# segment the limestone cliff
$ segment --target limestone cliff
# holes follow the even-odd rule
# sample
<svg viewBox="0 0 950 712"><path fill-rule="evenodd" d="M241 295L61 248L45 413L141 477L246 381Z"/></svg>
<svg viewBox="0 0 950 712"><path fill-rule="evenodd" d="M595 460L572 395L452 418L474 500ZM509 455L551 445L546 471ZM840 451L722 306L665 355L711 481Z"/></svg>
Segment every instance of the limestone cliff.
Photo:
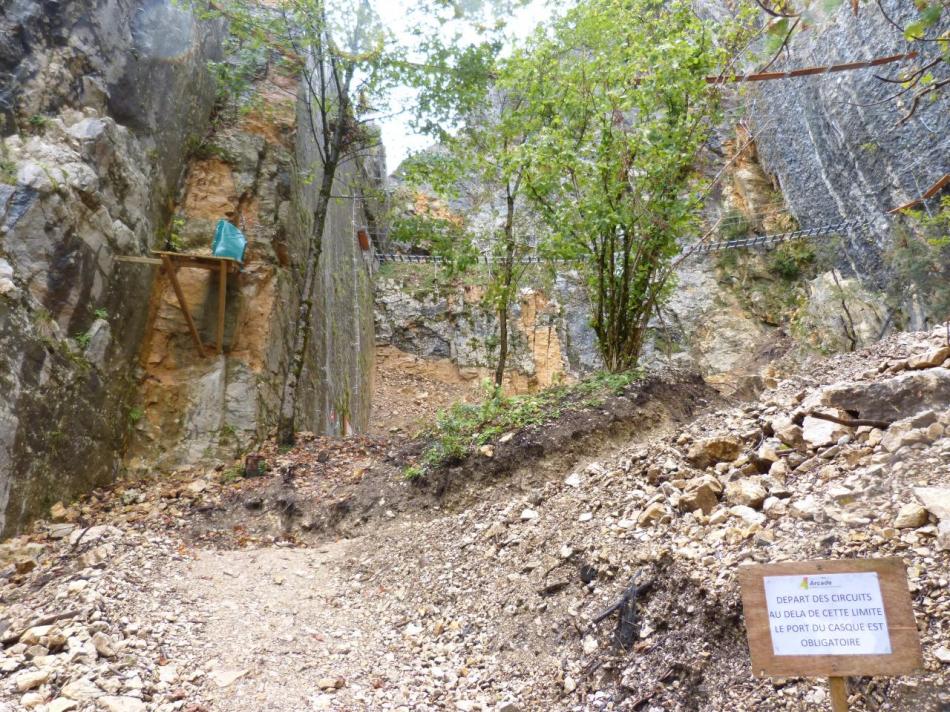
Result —
<svg viewBox="0 0 950 712"><path fill-rule="evenodd" d="M115 477L130 424L127 415L134 390L136 355L145 330L150 281L120 269L113 257L146 252L176 190L188 138L204 131L214 92L205 64L217 49L220 27L200 24L173 4L159 1L46 4L15 0L5 5L0 20L5 41L0 64L0 114L4 118L0 218L0 374L6 396L0 402L0 531L11 533L52 503Z"/></svg>
<svg viewBox="0 0 950 712"><path fill-rule="evenodd" d="M220 56L224 27L198 21L171 0L47 4L13 0L0 11L3 37L12 39L0 53L0 116L4 118L0 176L0 380L6 396L0 400L0 533L11 534L55 503L109 482L125 469L160 469L235 455L263 437L275 420L302 275L296 270L311 235L306 217L314 188L295 177L313 169L305 132L297 133L296 78L269 75L261 88L266 111L246 112L236 121L221 121L208 133L217 90L206 63ZM323 238L322 278L317 287L314 336L306 365L298 422L301 428L334 433L366 426L372 355L370 276L355 239L353 202L334 205ZM215 222L225 217L244 228L251 244L244 270L228 283L224 354L199 354L165 274L153 265L116 258L147 256L151 250L208 251ZM188 306L206 343L214 344L217 319L217 276L200 270L179 270ZM338 181L341 196L351 190L356 166L345 166Z"/></svg>
<svg viewBox="0 0 950 712"><path fill-rule="evenodd" d="M921 103L911 118L901 121L910 111L909 95L890 100L901 87L874 76L897 77L937 56L937 43L917 42L911 47L873 4L862 6L856 17L845 2L835 14L795 37L787 53L773 69L826 65L838 62L859 61L916 50L920 58L879 68L761 83L748 95L752 124L765 170L774 177L792 214L802 226L820 225L865 216L875 221L870 230L849 233L839 254L839 267L881 290L890 278L884 257L893 240L893 221L885 216L886 211L918 197L950 169L950 96L944 91ZM907 25L917 12L912 3L902 0L883 0L882 4L889 16ZM950 27L950 20L944 12L943 28L934 28L934 37Z"/></svg>

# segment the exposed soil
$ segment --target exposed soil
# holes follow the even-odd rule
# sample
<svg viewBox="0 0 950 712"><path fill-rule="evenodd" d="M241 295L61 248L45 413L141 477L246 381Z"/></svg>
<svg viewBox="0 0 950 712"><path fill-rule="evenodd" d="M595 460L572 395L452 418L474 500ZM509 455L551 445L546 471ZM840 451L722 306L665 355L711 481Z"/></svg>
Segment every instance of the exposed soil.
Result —
<svg viewBox="0 0 950 712"><path fill-rule="evenodd" d="M752 562L834 558L899 557L905 564L923 650L923 669L913 678L853 678L848 689L852 712L945 712L950 704L950 548L935 512L913 507L921 487L950 492L950 404L922 391L934 407L880 430L864 426L822 435L806 424L809 441L782 448L778 435L826 385L849 379L858 390L902 383L911 356L940 351L942 334L901 335L864 352L825 361L767 391L755 402L722 407L702 382L683 374L650 377L597 408L578 410L546 426L528 428L424 484L409 484L397 469L413 449L387 439L304 437L293 451L263 450L269 471L244 479L233 470L183 472L119 486L55 511L56 523L38 523L33 534L0 546L0 637L5 647L0 709L156 712L258 712L269 710L518 712L545 711L719 712L723 710L827 712L829 701L824 680L753 678L736 580L739 567ZM694 483L722 486L706 511L687 504ZM617 613L601 617L634 584L642 587L622 628ZM718 463L702 453L724 438L737 448ZM949 361L916 373L934 383L946 378ZM912 523L898 523L910 507Z"/></svg>
<svg viewBox="0 0 950 712"><path fill-rule="evenodd" d="M305 436L294 450L281 454L272 443L259 451L270 469L265 476L241 482L240 486L224 489L220 500L209 506L193 521L196 539L230 545L238 541L290 538L293 542L335 535L355 536L366 523L394 518L397 514L429 512L429 516L461 509L480 499L486 486L497 485L503 490L524 493L595 455L601 456L615 446L666 434L717 399L717 394L697 376L683 373L652 376L627 387L622 394L606 399L600 406L568 410L562 417L546 425L526 427L493 444L493 456L478 453L417 480L407 481L402 472L426 443L424 439L407 442L399 439L378 437L337 439Z"/></svg>

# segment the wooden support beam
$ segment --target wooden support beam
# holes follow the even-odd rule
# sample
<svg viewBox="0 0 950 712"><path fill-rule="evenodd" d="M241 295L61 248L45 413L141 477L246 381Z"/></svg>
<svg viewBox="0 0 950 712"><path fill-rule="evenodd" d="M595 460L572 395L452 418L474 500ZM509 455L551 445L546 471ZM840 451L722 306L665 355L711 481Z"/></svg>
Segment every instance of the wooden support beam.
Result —
<svg viewBox="0 0 950 712"><path fill-rule="evenodd" d="M154 265L162 265L163 261L160 259L141 256L126 255L115 256L116 261L121 262L136 263Z"/></svg>
<svg viewBox="0 0 950 712"><path fill-rule="evenodd" d="M195 324L189 311L187 305L184 295L177 277L177 268L169 256L162 253L162 260L171 282L193 338L197 346L200 355L203 359L205 355L204 347Z"/></svg>
<svg viewBox="0 0 950 712"><path fill-rule="evenodd" d="M888 214L895 214L907 209L913 208L924 201L932 198L938 194L941 190L950 185L950 173L946 174L931 186L918 198L914 200L888 211Z"/></svg>
<svg viewBox="0 0 950 712"><path fill-rule="evenodd" d="M830 694L833 712L848 712L849 708L846 677L829 677Z"/></svg>
<svg viewBox="0 0 950 712"><path fill-rule="evenodd" d="M219 355L223 353L223 346L225 323L226 301L226 295L228 266L223 260L220 265L219 274L218 314L217 337L217 350Z"/></svg>

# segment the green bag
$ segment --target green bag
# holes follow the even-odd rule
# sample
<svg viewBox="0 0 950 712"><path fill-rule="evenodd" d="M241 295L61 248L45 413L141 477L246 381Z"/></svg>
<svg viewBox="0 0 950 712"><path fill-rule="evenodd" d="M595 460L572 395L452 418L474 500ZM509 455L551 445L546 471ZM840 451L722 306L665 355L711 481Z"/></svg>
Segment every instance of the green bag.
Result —
<svg viewBox="0 0 950 712"><path fill-rule="evenodd" d="M240 230L228 221L222 219L217 223L212 248L213 255L217 257L224 257L234 259L242 264L247 244L247 240Z"/></svg>

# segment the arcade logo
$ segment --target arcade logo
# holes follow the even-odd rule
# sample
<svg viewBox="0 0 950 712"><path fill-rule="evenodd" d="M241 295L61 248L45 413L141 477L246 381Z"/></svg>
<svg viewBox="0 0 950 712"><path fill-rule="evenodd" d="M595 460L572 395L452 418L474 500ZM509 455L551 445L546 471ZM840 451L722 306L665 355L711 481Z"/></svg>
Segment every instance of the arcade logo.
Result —
<svg viewBox="0 0 950 712"><path fill-rule="evenodd" d="M799 586L802 590L808 590L822 588L835 588L836 586L830 578L826 576L804 576Z"/></svg>

